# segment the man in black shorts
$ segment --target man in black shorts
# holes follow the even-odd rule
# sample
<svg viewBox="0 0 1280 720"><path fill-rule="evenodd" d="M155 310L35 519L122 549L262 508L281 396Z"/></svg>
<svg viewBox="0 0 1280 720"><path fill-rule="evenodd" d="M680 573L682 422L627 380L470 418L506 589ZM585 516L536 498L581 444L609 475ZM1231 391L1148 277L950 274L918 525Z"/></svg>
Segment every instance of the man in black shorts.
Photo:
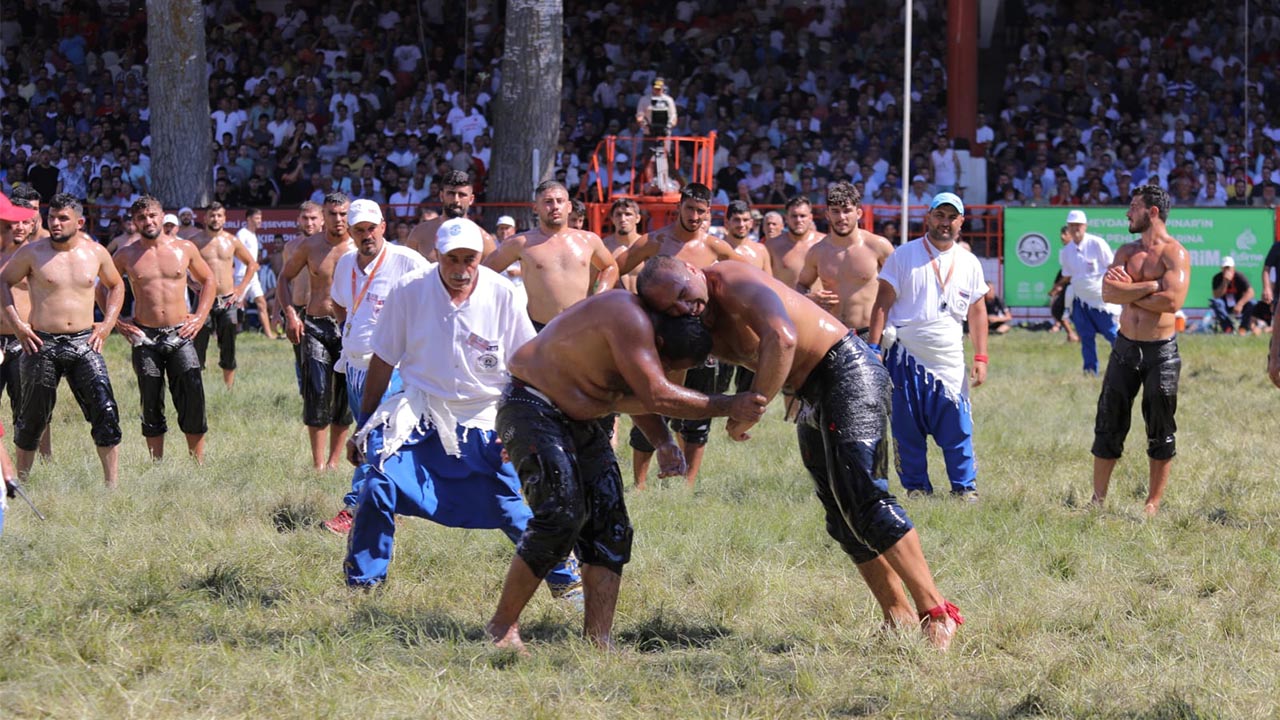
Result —
<svg viewBox="0 0 1280 720"><path fill-rule="evenodd" d="M106 249L83 234L83 208L78 199L66 194L57 194L49 203L49 238L26 242L0 271L0 302L22 346L22 406L16 423L17 473L24 478L33 464L35 451L54 409L59 381L64 374L92 430L92 436L102 465L106 486L114 488L118 481L118 446L121 437L118 412L101 347L115 324L123 303L124 285ZM14 304L12 288L26 279L29 283L31 306L29 322L21 318ZM95 281L105 289L104 321L94 324Z"/></svg>
<svg viewBox="0 0 1280 720"><path fill-rule="evenodd" d="M1132 403L1140 388L1143 392L1142 411L1146 423L1150 481L1144 512L1150 517L1158 512L1176 450L1175 442L1177 397L1181 363L1176 341L1175 314L1185 302L1190 276L1188 251L1165 230L1171 201L1167 192L1158 186L1146 185L1135 190L1127 213L1130 233L1141 233L1140 239L1117 250L1112 264L1103 279L1103 300L1122 305L1119 333L1108 363L1098 401L1092 452L1094 456L1093 503L1100 506L1104 503L1112 473L1121 454L1130 426Z"/></svg>
<svg viewBox="0 0 1280 720"><path fill-rule="evenodd" d="M657 448L662 475L679 475L685 471L683 456L657 415L695 418L728 415L743 422L755 422L764 412L763 398L753 392L732 397L703 395L681 387L669 377L706 358L711 338L694 318L652 318L635 295L617 289L587 299L562 312L538 336L521 347L509 361L512 379L498 408L497 427L502 442L521 479L523 492L534 515L520 540L496 611L485 630L496 644L523 651L518 624L520 614L545 574L573 550L581 561L585 600L585 636L601 647L611 646L610 635L622 569L630 557L632 530L623 498L623 483L609 439L597 419L613 411L635 414Z"/></svg>

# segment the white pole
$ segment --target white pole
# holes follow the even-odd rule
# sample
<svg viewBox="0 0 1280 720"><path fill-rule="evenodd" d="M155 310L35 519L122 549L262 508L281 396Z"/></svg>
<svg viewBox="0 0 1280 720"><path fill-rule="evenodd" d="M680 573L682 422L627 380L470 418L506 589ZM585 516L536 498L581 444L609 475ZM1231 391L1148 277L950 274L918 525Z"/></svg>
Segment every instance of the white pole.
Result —
<svg viewBox="0 0 1280 720"><path fill-rule="evenodd" d="M909 182L911 174L910 157L911 135L910 130L912 69L911 71L912 43L913 0L905 0L904 45L902 139L901 187L902 205L899 232L900 241L905 242L910 239L909 233Z"/></svg>
<svg viewBox="0 0 1280 720"><path fill-rule="evenodd" d="M1251 118L1249 112L1249 98L1248 91L1250 83L1249 76L1249 45L1250 37L1249 14L1249 1L1244 2L1244 55L1243 112L1245 119L1245 130L1246 136L1244 140L1246 154L1250 152L1250 159L1252 159L1251 153L1253 149L1251 139L1253 134L1250 130Z"/></svg>
<svg viewBox="0 0 1280 720"><path fill-rule="evenodd" d="M541 182L540 165L540 150L537 148L532 148L532 163L531 170L532 182L531 187L535 187Z"/></svg>

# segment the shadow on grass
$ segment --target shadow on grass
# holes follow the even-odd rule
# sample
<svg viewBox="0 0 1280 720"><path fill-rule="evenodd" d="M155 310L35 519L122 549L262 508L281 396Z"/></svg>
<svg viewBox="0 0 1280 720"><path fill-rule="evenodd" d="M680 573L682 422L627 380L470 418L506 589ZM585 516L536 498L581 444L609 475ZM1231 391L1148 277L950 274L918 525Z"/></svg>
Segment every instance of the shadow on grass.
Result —
<svg viewBox="0 0 1280 720"><path fill-rule="evenodd" d="M670 618L663 611L659 610L648 618L639 622L632 628L618 633L618 639L625 644L634 646L639 652L658 652L683 648L704 649L709 647L717 641L733 636L733 632L722 625L713 623L697 624L688 623L678 618Z"/></svg>
<svg viewBox="0 0 1280 720"><path fill-rule="evenodd" d="M268 609L279 603L283 597L283 591L277 586L269 585L251 575L238 566L223 563L219 563L205 573L189 579L181 585L184 589L204 593L215 600L231 606L240 607L255 605Z"/></svg>
<svg viewBox="0 0 1280 720"><path fill-rule="evenodd" d="M323 515L322 511L315 502L307 500L286 500L281 502L272 510L270 517L273 525L278 533L285 533L317 527L326 519Z"/></svg>
<svg viewBox="0 0 1280 720"><path fill-rule="evenodd" d="M830 708L828 713L832 717L865 717L878 715L889 707L889 699L882 696L866 696L846 700Z"/></svg>
<svg viewBox="0 0 1280 720"><path fill-rule="evenodd" d="M1171 693L1158 700L1152 707L1146 710L1136 712L1129 716L1135 720L1198 720L1215 716L1199 711L1188 701L1176 693Z"/></svg>

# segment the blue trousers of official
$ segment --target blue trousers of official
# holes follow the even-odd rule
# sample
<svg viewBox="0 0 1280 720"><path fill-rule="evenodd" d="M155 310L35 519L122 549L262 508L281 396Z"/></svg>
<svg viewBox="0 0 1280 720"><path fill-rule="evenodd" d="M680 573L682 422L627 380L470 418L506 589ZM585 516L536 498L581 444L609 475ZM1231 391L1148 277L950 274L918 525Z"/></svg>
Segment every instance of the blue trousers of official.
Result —
<svg viewBox="0 0 1280 720"><path fill-rule="evenodd" d="M901 484L907 491L920 490L930 494L934 491L928 475L927 458L927 437L932 436L942 451L952 492L959 493L976 490L976 465L972 439L973 428L970 402L967 397L956 400L949 396L940 380L935 377L898 343L887 352L886 363L893 385L891 421L897 468Z"/></svg>
<svg viewBox="0 0 1280 720"><path fill-rule="evenodd" d="M512 464L502 461L502 448L495 431L459 428L461 458L446 453L434 428L416 432L405 445L384 462L382 471L367 464L348 542L348 551L344 565L348 586L374 586L385 580L392 556L396 515L425 518L449 527L473 529L500 529L513 544L520 538L533 515L520 491L520 480ZM551 587L570 585L579 581L572 558L556 566L545 579ZM375 429L365 443L368 458L382 447L382 429Z"/></svg>
<svg viewBox="0 0 1280 720"><path fill-rule="evenodd" d="M356 430L360 429L369 416L361 411L363 391L368 370L348 366L345 376L349 405L354 417ZM350 492L344 496L344 507L355 508L365 476L365 465L359 465L353 472ZM402 392L402 382L398 369L393 368L387 387L380 402L395 394Z"/></svg>
<svg viewBox="0 0 1280 720"><path fill-rule="evenodd" d="M1103 311L1090 307L1077 298L1073 300L1071 317L1080 339L1084 372L1099 375L1099 362L1096 344L1096 335L1101 334L1113 348L1119 328L1117 317Z"/></svg>

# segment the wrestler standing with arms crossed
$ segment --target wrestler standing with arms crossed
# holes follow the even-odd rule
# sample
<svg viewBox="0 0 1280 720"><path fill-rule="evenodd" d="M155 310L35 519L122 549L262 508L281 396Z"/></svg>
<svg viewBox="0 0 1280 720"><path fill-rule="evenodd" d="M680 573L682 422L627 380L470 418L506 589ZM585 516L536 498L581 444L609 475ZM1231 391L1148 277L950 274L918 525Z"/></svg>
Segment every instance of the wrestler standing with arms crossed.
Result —
<svg viewBox="0 0 1280 720"><path fill-rule="evenodd" d="M1103 280L1103 301L1121 305L1120 329L1110 357L1098 401L1094 444L1093 504L1101 506L1105 500L1112 473L1121 453L1130 425L1132 403L1140 387L1143 391L1142 409L1147 431L1149 466L1149 488L1143 511L1149 516L1157 514L1170 474L1175 445L1177 395L1181 365L1176 339L1174 314L1183 306L1189 287L1190 265L1188 252L1166 230L1170 201L1168 193L1157 185L1146 185L1135 189L1127 214L1130 232L1141 233L1140 240L1121 246Z"/></svg>

